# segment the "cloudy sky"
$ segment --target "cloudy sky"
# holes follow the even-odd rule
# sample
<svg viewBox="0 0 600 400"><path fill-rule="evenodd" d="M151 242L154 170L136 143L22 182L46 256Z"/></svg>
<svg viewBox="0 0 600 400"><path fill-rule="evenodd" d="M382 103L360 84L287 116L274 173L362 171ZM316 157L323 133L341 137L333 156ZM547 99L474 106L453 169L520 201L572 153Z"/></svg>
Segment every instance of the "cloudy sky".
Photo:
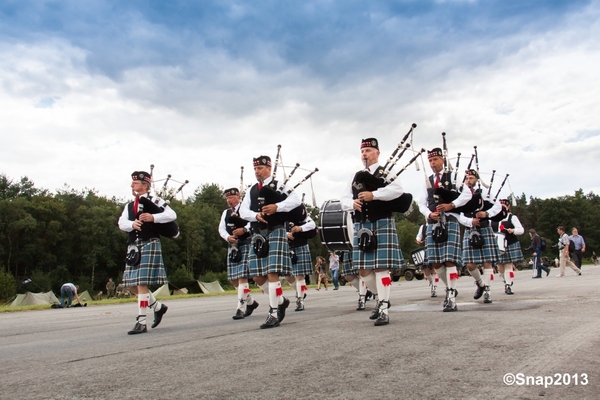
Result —
<svg viewBox="0 0 600 400"><path fill-rule="evenodd" d="M462 169L477 145L480 169L485 181L497 170L493 193L506 173L511 174L501 196L513 193L544 198L571 194L579 188L600 194L597 166L600 160L600 1L483 0L309 1L45 1L4 0L0 4L0 172L16 180L26 175L39 187L55 191L67 183L72 189L95 188L101 195L129 198L130 171L155 167L155 177L190 181L183 194L190 195L200 184L217 183L224 187L240 186L240 167L245 166L245 183L253 182L252 157L264 154L274 157L280 143L283 165L319 170L312 182L317 204L339 196L345 184L360 166L359 145L363 137L379 138L383 160L389 156L413 123L417 123L412 144L415 149L441 146L441 132L447 132L450 156L462 152ZM418 196L424 181L424 171L411 166L400 177L405 190ZM298 189L312 197L311 185L307 182ZM296 182L308 172L299 171L291 181ZM406 155L398 164L397 170L411 158Z"/></svg>

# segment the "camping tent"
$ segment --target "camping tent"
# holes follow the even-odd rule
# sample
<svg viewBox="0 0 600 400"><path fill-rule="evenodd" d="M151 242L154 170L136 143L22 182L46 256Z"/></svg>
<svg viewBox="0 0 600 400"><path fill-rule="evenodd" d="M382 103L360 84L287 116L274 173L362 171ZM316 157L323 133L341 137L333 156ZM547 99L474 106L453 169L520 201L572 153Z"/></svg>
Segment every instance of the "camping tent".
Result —
<svg viewBox="0 0 600 400"><path fill-rule="evenodd" d="M164 284L155 291L154 290L153 295L154 297L165 296L170 296L169 286L168 284Z"/></svg>
<svg viewBox="0 0 600 400"><path fill-rule="evenodd" d="M201 288L204 293L219 292L224 292L224 290L221 286L218 281L208 283L206 282L199 282L199 284Z"/></svg>
<svg viewBox="0 0 600 400"><path fill-rule="evenodd" d="M50 304L59 303L59 301L52 291L44 293L37 293L27 292L24 294L18 294L16 299L11 303L10 307L19 306L40 304Z"/></svg>
<svg viewBox="0 0 600 400"><path fill-rule="evenodd" d="M81 302L90 301L94 300L93 299L92 297L86 289L83 293L78 293L79 298ZM76 301L75 298L74 301Z"/></svg>

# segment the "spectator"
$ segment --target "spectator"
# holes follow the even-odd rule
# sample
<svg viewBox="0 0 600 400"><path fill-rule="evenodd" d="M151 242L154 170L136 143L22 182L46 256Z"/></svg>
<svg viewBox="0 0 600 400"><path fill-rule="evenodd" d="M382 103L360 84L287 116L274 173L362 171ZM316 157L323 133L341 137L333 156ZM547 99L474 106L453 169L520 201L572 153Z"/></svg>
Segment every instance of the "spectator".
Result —
<svg viewBox="0 0 600 400"><path fill-rule="evenodd" d="M598 265L598 257L595 251L592 252L592 258L591 256L594 265Z"/></svg>
<svg viewBox="0 0 600 400"><path fill-rule="evenodd" d="M565 268L567 265L572 269L579 275L581 275L581 270L569 259L570 249L569 250L570 244L569 238L565 232L565 228L563 226L559 226L557 229L559 236L558 248L559 250L559 273L557 277L565 277Z"/></svg>
<svg viewBox="0 0 600 400"><path fill-rule="evenodd" d="M569 249L575 265L581 270L582 264L582 253L585 252L586 246L585 242L582 236L578 234L577 228L573 227L572 230L572 235L568 238L573 241L575 245L575 249Z"/></svg>
<svg viewBox="0 0 600 400"><path fill-rule="evenodd" d="M79 286L77 286L71 283L64 283L61 288L61 307L65 307L64 306L66 296L68 299L67 304L67 308L71 307L74 295L79 305L83 306L79 298L78 293Z"/></svg>
<svg viewBox="0 0 600 400"><path fill-rule="evenodd" d="M106 285L107 294L107 298L110 299L111 297L115 297L115 284L112 279L110 277Z"/></svg>
<svg viewBox="0 0 600 400"><path fill-rule="evenodd" d="M318 277L317 287L316 290L320 290L321 282L323 282L326 291L327 289L327 283L328 279L327 272L327 264L324 258L320 256L319 255L316 259L317 262L315 266L315 271Z"/></svg>
<svg viewBox="0 0 600 400"><path fill-rule="evenodd" d="M549 268L545 266L541 263L542 252L541 247L541 240L540 236L536 233L535 229L530 229L529 232L531 239L531 246L525 250L533 250L533 267L535 268L536 274L531 278L535 279L538 278L542 278L541 272L543 269L546 273L546 276L548 276L550 272Z"/></svg>
<svg viewBox="0 0 600 400"><path fill-rule="evenodd" d="M339 276L339 259L335 252L330 252L329 263L329 267L332 278L333 286L334 284L334 289L332 290L338 290L339 288L338 278Z"/></svg>

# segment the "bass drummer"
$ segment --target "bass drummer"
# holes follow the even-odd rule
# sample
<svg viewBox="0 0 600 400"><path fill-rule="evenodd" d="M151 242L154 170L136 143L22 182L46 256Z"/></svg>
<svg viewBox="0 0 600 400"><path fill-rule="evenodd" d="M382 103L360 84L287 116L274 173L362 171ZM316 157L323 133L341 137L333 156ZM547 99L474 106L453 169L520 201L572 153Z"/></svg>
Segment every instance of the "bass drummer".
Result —
<svg viewBox="0 0 600 400"><path fill-rule="evenodd" d="M343 195L340 199L343 211L354 211L354 234L352 258L361 278L368 288L376 289L378 296L377 304L370 317L376 326L389 324L388 308L392 282L389 270L400 265L403 261L396 230L395 221L390 211L384 211L380 209L381 203L393 200L401 196L404 192L398 179L373 191L365 190L361 191L362 182L356 182L357 173L354 178L347 186ZM379 157L380 153L378 140L374 138L362 139L360 147L361 159L366 171L377 178L381 176L383 169L379 164Z"/></svg>
<svg viewBox="0 0 600 400"><path fill-rule="evenodd" d="M435 189L442 188L448 191L457 191L456 185L452 180L451 173L444 170L444 155L441 148L435 148L428 152L428 161L433 174L426 178L426 185L419 201L419 210L427 220L426 245L426 257L428 262L435 270L438 276L446 286L446 296L443 307L443 312L451 312L457 310L455 299L457 294L456 285L459 276L456 265L461 263L461 254L460 231L457 214L451 211L456 208L463 206L470 200L472 196L469 190L465 187L458 193L458 197L452 201L437 200ZM438 242L434 240L433 234L437 224L443 217L445 218L445 226L447 238Z"/></svg>

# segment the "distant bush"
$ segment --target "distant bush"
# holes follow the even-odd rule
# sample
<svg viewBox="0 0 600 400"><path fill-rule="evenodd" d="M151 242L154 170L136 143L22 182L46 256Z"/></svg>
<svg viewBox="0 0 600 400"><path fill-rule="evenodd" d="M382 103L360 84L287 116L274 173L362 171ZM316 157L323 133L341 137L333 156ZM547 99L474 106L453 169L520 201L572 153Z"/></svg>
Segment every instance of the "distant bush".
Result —
<svg viewBox="0 0 600 400"><path fill-rule="evenodd" d="M16 294L16 283L14 278L12 274L3 270L0 273L0 300L9 300L13 298Z"/></svg>

